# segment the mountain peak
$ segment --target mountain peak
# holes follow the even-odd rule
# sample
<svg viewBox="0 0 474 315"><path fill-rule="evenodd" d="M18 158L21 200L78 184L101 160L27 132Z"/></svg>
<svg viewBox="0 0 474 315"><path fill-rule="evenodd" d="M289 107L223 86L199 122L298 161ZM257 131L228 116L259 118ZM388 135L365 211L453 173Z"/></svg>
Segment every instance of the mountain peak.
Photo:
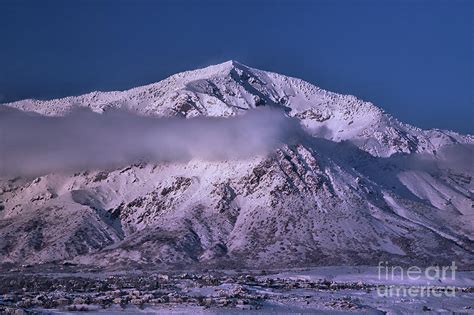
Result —
<svg viewBox="0 0 474 315"><path fill-rule="evenodd" d="M231 63L233 67L242 68L242 67L247 68L252 68L247 65L235 60L230 60Z"/></svg>
<svg viewBox="0 0 474 315"><path fill-rule="evenodd" d="M251 68L233 59L227 61L202 68L194 70L183 72L187 77L190 73L194 73L198 76L202 76L204 77L224 74L225 75L229 74L233 69L247 70Z"/></svg>
<svg viewBox="0 0 474 315"><path fill-rule="evenodd" d="M245 65L236 60L230 59L230 60L223 62L222 65L226 65L232 67L238 67L242 66L247 67L249 67Z"/></svg>

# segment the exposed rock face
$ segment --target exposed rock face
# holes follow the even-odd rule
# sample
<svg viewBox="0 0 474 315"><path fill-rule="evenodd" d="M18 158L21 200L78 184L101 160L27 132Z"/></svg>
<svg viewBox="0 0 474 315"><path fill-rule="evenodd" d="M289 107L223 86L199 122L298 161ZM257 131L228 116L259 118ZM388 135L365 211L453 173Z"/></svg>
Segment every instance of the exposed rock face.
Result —
<svg viewBox="0 0 474 315"><path fill-rule="evenodd" d="M85 95L49 101L26 100L6 105L23 110L33 111L46 115L63 115L75 106L86 106L99 113L124 105L145 115L194 117L200 115L229 117L258 106L274 106L299 119L312 136L296 145L284 146L268 156L258 156L246 160L213 162L194 160L182 163L138 164L111 171L90 171L74 174L50 174L34 179L0 179L0 262L22 264L66 260L115 268L131 268L138 264L168 267L210 266L285 267L317 265L374 264L384 260L400 263L428 264L457 262L461 266L474 267L472 179L473 173L462 172L449 163L435 169L417 168L405 161L410 157L423 152L430 161L440 161L444 147L454 144L473 146L474 138L447 131L435 130L424 131L397 121L372 104L353 97L327 92L301 80L250 68L234 61L202 69L181 73L157 83L123 92L96 92Z"/></svg>

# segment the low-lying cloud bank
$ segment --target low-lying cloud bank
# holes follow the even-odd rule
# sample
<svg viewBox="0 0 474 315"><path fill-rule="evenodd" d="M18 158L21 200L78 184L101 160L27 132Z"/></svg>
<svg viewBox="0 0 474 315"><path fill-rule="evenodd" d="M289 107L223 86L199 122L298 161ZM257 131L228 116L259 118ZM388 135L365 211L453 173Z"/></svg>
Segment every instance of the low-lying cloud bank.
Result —
<svg viewBox="0 0 474 315"><path fill-rule="evenodd" d="M83 109L79 109L64 117L48 117L4 107L0 109L0 176L35 176L55 172L110 168L118 167L141 161L151 162L178 161L186 161L194 158L206 160L220 160L243 159L266 154L286 143L290 144L296 142L304 133L298 121L284 115L281 111L269 109L252 110L244 115L228 118L199 117L190 119L178 118L151 118L124 111L115 111L99 114Z"/></svg>

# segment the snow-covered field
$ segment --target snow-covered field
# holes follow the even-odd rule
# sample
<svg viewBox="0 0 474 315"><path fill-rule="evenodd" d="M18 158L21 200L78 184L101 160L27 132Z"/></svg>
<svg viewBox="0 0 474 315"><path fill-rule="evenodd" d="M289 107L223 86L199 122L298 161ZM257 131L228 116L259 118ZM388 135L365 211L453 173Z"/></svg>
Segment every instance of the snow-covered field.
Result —
<svg viewBox="0 0 474 315"><path fill-rule="evenodd" d="M49 273L45 278L26 272L13 276L5 276L0 287L3 293L9 287L10 293L3 295L3 302L11 312L16 306L26 311L34 311L46 314L75 314L85 312L89 314L266 314L312 314L316 313L331 314L361 313L368 314L447 313L468 314L473 313L474 287L474 271L457 271L452 281L437 281L435 290L414 295L404 294L405 289L419 289L431 284L425 277L414 282L402 280L400 273L392 280L379 279L378 267L359 267L324 267L265 274L237 273L233 271L222 271L203 274L193 273L180 273L162 274L143 272L116 275L96 273L65 273L59 274ZM6 284L4 280L11 280L21 281L22 288ZM390 288L394 294L385 294ZM71 287L76 287L76 291L71 291Z"/></svg>

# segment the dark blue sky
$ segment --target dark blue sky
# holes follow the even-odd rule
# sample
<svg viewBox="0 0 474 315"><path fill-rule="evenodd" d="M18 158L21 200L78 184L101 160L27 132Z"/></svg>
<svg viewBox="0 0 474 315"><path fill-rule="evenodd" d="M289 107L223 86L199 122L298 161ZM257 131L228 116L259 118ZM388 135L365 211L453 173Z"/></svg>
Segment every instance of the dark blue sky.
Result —
<svg viewBox="0 0 474 315"><path fill-rule="evenodd" d="M0 7L0 97L3 102L26 98L52 98L83 93L94 90L109 90L124 89L158 81L174 73L234 59L253 67L299 77L331 91L350 94L373 102L403 121L425 128L436 127L474 133L474 78L473 21L474 1L465 0L371 1L156 1L18 1L1 0Z"/></svg>

